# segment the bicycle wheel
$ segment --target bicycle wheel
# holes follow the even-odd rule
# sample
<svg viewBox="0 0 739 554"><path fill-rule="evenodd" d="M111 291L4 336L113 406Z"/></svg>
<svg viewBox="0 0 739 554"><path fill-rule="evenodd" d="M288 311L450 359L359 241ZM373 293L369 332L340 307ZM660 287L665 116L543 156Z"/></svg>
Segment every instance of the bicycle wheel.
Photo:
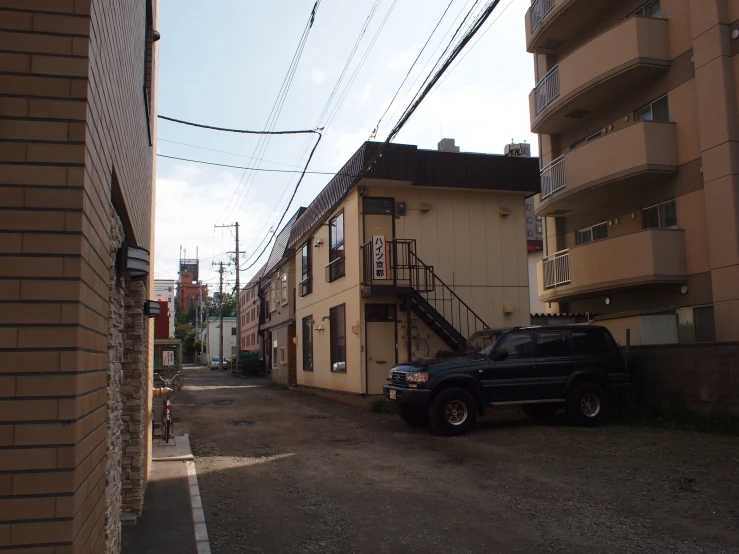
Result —
<svg viewBox="0 0 739 554"><path fill-rule="evenodd" d="M169 430L170 432L169 425L169 420L168 422L166 418L167 417L163 418L162 427L162 439L163 437L165 443L168 443L169 439Z"/></svg>

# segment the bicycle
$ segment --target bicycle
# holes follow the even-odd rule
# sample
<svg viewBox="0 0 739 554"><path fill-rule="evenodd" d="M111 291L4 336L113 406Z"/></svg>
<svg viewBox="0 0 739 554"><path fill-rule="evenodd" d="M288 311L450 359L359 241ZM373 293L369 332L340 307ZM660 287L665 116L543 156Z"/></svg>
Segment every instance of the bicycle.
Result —
<svg viewBox="0 0 739 554"><path fill-rule="evenodd" d="M160 441L164 440L165 444L168 444L170 438L174 439L173 426L174 421L173 418L172 398L175 390L181 390L182 386L182 379L184 376L180 370L170 379L166 379L158 373L154 373L155 380L159 380L163 386L158 387L154 387L154 397L162 397L162 410L160 427L161 431Z"/></svg>

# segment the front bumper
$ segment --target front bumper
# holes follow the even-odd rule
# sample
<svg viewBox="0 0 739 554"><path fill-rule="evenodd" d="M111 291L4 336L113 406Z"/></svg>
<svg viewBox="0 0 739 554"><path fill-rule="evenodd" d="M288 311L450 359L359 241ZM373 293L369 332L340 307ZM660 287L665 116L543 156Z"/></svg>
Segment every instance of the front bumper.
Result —
<svg viewBox="0 0 739 554"><path fill-rule="evenodd" d="M431 399L432 391L428 389L413 389L405 387L401 387L392 385L383 385L383 392L386 399L390 400L390 391L394 390L397 397L393 400L403 404L410 404L422 406L428 405Z"/></svg>

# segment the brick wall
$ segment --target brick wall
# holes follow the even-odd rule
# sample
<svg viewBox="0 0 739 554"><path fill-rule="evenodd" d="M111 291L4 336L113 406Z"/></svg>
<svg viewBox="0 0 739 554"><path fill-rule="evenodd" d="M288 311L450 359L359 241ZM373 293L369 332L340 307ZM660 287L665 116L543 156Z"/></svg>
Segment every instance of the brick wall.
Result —
<svg viewBox="0 0 739 554"><path fill-rule="evenodd" d="M630 367L636 395L641 399L648 401L659 411L672 412L686 408L703 415L729 415L739 417L739 343L725 343L645 346L632 347Z"/></svg>
<svg viewBox="0 0 739 554"><path fill-rule="evenodd" d="M0 551L11 548L32 552L117 552L115 467L116 433L116 394L111 388L111 293L110 248L115 240L111 207L118 211L127 240L150 249L152 238L153 149L150 145L143 89L146 46L144 36L147 0L0 0L0 281L0 519ZM152 113L156 114L156 82L153 78ZM152 15L156 26L157 2L153 0ZM149 60L156 73L156 49ZM142 388L143 406L151 402Z"/></svg>

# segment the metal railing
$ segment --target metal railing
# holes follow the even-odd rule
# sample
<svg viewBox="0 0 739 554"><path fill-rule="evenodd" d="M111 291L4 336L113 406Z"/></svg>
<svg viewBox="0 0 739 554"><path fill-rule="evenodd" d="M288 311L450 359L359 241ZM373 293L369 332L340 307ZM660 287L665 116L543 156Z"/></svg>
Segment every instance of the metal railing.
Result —
<svg viewBox="0 0 739 554"><path fill-rule="evenodd" d="M326 282L330 283L345 275L345 259L342 255L342 257L337 258L329 263L325 267Z"/></svg>
<svg viewBox="0 0 739 554"><path fill-rule="evenodd" d="M312 277L309 276L301 281L298 285L299 296L302 297L312 293Z"/></svg>
<svg viewBox="0 0 739 554"><path fill-rule="evenodd" d="M536 98L536 113L538 114L558 97L560 93L559 67L557 65L550 70L539 82L537 85L535 94Z"/></svg>
<svg viewBox="0 0 739 554"><path fill-rule="evenodd" d="M570 275L569 248L555 253L549 256L543 258L543 268L544 286L545 290L565 284L570 283Z"/></svg>
<svg viewBox="0 0 739 554"><path fill-rule="evenodd" d="M546 16L555 6L555 0L533 0L531 7L531 23L532 31L536 29Z"/></svg>
<svg viewBox="0 0 739 554"><path fill-rule="evenodd" d="M387 278L386 282L390 285L410 287L417 293L442 317L455 329L466 338L475 332L485 329L487 325L453 290L436 275L432 266L427 265L416 256L416 241L412 239L397 239L386 243ZM370 240L362 246L363 266L363 285L381 284L383 280L373 279L372 244Z"/></svg>
<svg viewBox="0 0 739 554"><path fill-rule="evenodd" d="M541 198L543 200L560 190L566 187L566 181L565 160L564 156L561 156L554 160L541 171Z"/></svg>

